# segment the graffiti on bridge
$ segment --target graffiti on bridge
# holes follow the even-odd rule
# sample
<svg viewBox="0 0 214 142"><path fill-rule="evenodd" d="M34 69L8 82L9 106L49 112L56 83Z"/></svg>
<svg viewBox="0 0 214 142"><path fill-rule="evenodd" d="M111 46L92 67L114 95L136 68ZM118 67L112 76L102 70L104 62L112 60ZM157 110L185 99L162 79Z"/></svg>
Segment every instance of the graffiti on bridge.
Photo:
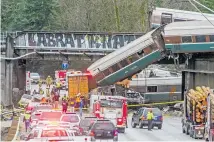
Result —
<svg viewBox="0 0 214 142"><path fill-rule="evenodd" d="M20 35L16 40L16 47L36 47L34 48L41 47L64 48L68 49L70 48L95 49L117 49L129 43L143 35L142 33L136 34L110 34L112 35L104 34L96 34L72 33L27 33Z"/></svg>

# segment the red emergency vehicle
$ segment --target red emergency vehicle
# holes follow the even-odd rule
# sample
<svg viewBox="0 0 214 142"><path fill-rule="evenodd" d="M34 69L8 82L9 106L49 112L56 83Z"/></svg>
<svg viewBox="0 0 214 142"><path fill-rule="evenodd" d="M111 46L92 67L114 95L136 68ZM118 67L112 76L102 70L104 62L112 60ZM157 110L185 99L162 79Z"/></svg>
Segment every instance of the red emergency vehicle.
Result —
<svg viewBox="0 0 214 142"><path fill-rule="evenodd" d="M65 88L66 83L65 85L66 79L66 72L68 71L64 70L57 70L59 71L55 71L55 76L56 82L59 81L60 81L61 85L62 85L62 89L66 89Z"/></svg>
<svg viewBox="0 0 214 142"><path fill-rule="evenodd" d="M127 125L127 118L128 114L127 103L126 98L119 96L99 96L99 99L94 102L93 105L93 112L95 116L99 118L103 118L111 120L115 125L118 129L119 132L124 133Z"/></svg>

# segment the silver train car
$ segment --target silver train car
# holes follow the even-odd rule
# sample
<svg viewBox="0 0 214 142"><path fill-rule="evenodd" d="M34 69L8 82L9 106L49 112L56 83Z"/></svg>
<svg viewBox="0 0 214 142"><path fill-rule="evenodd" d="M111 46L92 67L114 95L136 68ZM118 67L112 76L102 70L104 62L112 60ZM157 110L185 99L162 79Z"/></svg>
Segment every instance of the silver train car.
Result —
<svg viewBox="0 0 214 142"><path fill-rule="evenodd" d="M100 86L110 85L123 80L130 76L134 75L138 73L149 65L163 58L165 55L164 41L162 36L160 36L163 29L163 27L158 27L160 28L155 29L125 46L115 51L100 59L87 68L87 72L88 70L95 79Z"/></svg>
<svg viewBox="0 0 214 142"><path fill-rule="evenodd" d="M151 19L151 29L153 29L165 24L168 24L173 22L190 21L201 21L208 20L206 18L210 20L214 20L214 14L212 14L202 13L205 15L203 16L201 13L197 12L186 11L180 10L171 9L161 8L155 8L152 13ZM205 18L206 17L204 17L205 16L207 17Z"/></svg>

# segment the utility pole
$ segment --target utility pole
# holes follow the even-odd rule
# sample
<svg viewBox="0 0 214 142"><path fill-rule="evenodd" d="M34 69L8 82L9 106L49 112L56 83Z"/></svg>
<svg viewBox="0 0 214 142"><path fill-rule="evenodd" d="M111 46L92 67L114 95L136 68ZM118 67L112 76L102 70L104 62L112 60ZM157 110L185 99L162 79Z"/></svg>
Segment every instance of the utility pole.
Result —
<svg viewBox="0 0 214 142"><path fill-rule="evenodd" d="M12 99L13 93L12 88L13 90L12 86L12 82L13 66L13 61L11 60L6 60L5 63L5 92L6 93L2 94L2 100L4 101L2 101L5 107L11 108L13 106ZM14 41L13 39L9 34L6 39L6 57L8 58L12 58L13 56L14 50L13 45L14 47Z"/></svg>

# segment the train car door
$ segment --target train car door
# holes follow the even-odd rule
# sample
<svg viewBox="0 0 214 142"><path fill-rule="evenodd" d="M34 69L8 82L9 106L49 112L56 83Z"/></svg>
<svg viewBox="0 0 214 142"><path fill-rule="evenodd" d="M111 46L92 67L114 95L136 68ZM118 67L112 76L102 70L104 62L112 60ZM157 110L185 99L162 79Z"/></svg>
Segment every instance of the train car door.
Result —
<svg viewBox="0 0 214 142"><path fill-rule="evenodd" d="M172 23L172 14L166 13L162 13L161 18L161 23L162 25Z"/></svg>

